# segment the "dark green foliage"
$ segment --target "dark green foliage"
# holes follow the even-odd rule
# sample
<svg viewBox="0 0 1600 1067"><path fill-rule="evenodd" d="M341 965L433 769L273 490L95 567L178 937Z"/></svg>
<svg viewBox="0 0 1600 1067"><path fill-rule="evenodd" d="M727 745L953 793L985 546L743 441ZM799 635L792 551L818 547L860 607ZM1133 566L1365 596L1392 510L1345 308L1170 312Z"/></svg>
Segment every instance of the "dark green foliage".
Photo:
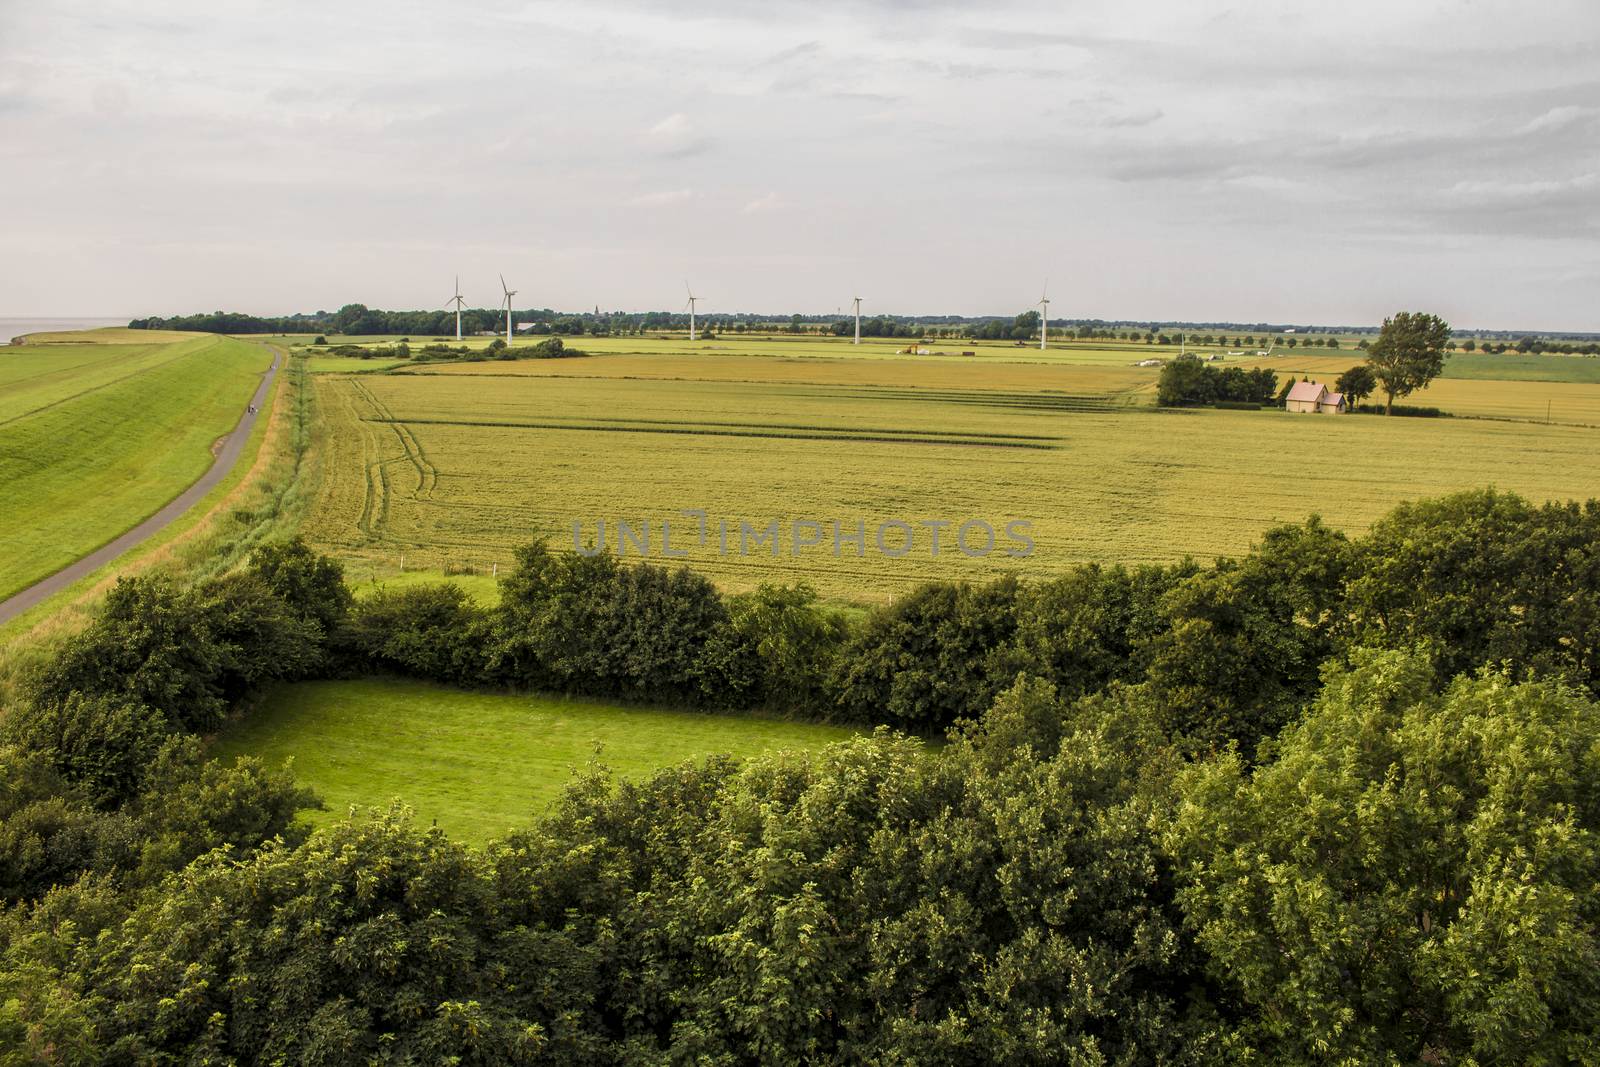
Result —
<svg viewBox="0 0 1600 1067"><path fill-rule="evenodd" d="M1090 563L1058 579L1022 587L1016 602L1016 628L1013 657L1008 663L1012 675L1021 670L1052 683L1065 699L1096 692L1116 681L1138 681L1148 668L1148 642L1164 625L1159 613L1162 598L1174 585L1195 572L1191 564L1172 568L1142 567L1130 571L1122 567L1103 568Z"/></svg>
<svg viewBox="0 0 1600 1067"><path fill-rule="evenodd" d="M1362 363L1344 370L1335 381L1335 391L1342 393L1346 399L1348 409L1352 410L1363 400L1370 396L1377 387L1377 381L1370 366Z"/></svg>
<svg viewBox="0 0 1600 1067"><path fill-rule="evenodd" d="M246 1058L250 1061L337 1065L379 1059L392 1062L497 1064L594 1062L592 1021L584 1009L596 979L593 951L555 932L506 924L488 871L480 857L435 832L421 833L392 816L342 825L299 849L269 846L240 867L220 859L199 863L164 899L136 911L97 952L100 1037L111 1059L131 1063L174 1057Z"/></svg>
<svg viewBox="0 0 1600 1067"><path fill-rule="evenodd" d="M1221 402L1257 405L1270 403L1276 388L1276 376L1271 370L1263 368L1248 370L1238 367L1213 367L1193 355L1186 354L1164 364L1159 375L1157 399L1160 406L1183 406Z"/></svg>
<svg viewBox="0 0 1600 1067"><path fill-rule="evenodd" d="M40 753L0 748L0 769L6 780L0 796L0 901L31 900L86 873L108 874L129 885L151 885L212 849L226 846L241 854L275 837L295 837L291 826L295 812L315 803L313 795L297 786L286 771L272 771L253 760L240 760L232 767L202 762L194 739L169 739L139 780L142 791L103 811L88 788L63 778Z"/></svg>
<svg viewBox="0 0 1600 1067"><path fill-rule="evenodd" d="M885 723L920 732L941 732L961 718L977 716L1013 678L1014 659L1009 652L1016 628L1017 581L1007 578L980 587L962 583L928 583L875 612L840 653L831 684L840 715L855 721Z"/></svg>
<svg viewBox="0 0 1600 1067"><path fill-rule="evenodd" d="M42 758L62 779L80 787L91 804L102 809L118 807L142 790L157 754L172 734L162 712L112 696L86 696L74 691L57 702L24 705L14 710L5 721L7 735L21 748Z"/></svg>
<svg viewBox="0 0 1600 1067"><path fill-rule="evenodd" d="M1362 408L1355 411L1356 414L1374 414L1398 417L1429 418L1446 418L1451 417L1448 413L1438 407L1393 404L1389 404L1381 411L1375 408Z"/></svg>
<svg viewBox="0 0 1600 1067"><path fill-rule="evenodd" d="M253 686L272 679L302 676L320 662L322 634L319 624L299 616L255 575L234 574L187 591L162 577L122 578L108 595L100 614L86 630L68 641L60 653L31 680L31 698L38 704L62 703L73 693L116 698L156 709L177 729L199 733L217 728L229 703Z"/></svg>
<svg viewBox="0 0 1600 1067"><path fill-rule="evenodd" d="M711 582L686 568L670 570L645 564L625 568L608 554L552 553L540 542L518 550L518 567L501 585L501 601L494 618L497 639L490 669L511 682L578 693L691 704L701 699L702 657L709 641L726 622L728 613Z"/></svg>
<svg viewBox="0 0 1600 1067"><path fill-rule="evenodd" d="M1213 746L1236 741L1249 753L1261 739L1272 735L1293 717L1299 703L1313 690L1318 662L1307 632L1297 624L1288 603L1263 591L1259 574L1221 567L1192 576L1165 596L1160 607L1168 626L1149 643L1150 664L1145 685L1170 733Z"/></svg>
<svg viewBox="0 0 1600 1067"><path fill-rule="evenodd" d="M699 668L701 689L708 703L729 707L761 707L777 711L821 716L829 713L827 683L829 672L848 633L844 619L817 606L814 590L804 584L792 587L763 584L754 592L726 598L727 622L716 630L702 656Z"/></svg>
<svg viewBox="0 0 1600 1067"><path fill-rule="evenodd" d="M267 544L257 548L250 557L249 570L263 581L269 590L284 601L297 613L320 624L325 634L330 633L345 619L352 602L351 594L344 582L343 568L337 561L316 553L297 537L289 541Z"/></svg>
<svg viewBox="0 0 1600 1067"><path fill-rule="evenodd" d="M1187 883L1180 900L1212 970L1241 1001L1241 1037L1269 1062L1558 1064L1592 1061L1600 1040L1600 798L1600 709L1549 684L1514 686L1502 675L1458 679L1443 695L1432 695L1433 671L1422 657L1390 652L1357 655L1353 670L1335 676L1304 722L1284 735L1273 762L1249 775L1234 756L1197 767L1181 782L1182 803L1169 835Z"/></svg>
<svg viewBox="0 0 1600 1067"><path fill-rule="evenodd" d="M158 709L177 727L187 730L212 729L221 719L225 706L218 683L224 669L227 652L215 640L209 620L193 609L193 597L159 576L118 580L91 627L71 639L32 683L32 699L39 704L63 703L74 691L94 696L111 696Z"/></svg>
<svg viewBox="0 0 1600 1067"><path fill-rule="evenodd" d="M1157 609L1162 623L1148 631L1143 650L1148 659L1145 690L1171 734L1206 745L1239 744L1246 755L1290 721L1316 688L1318 665L1337 650L1345 625L1344 598L1353 557L1348 539L1313 516L1305 525L1270 529L1257 549L1237 564L1221 561L1211 570L1193 574L1165 595Z"/></svg>
<svg viewBox="0 0 1600 1067"><path fill-rule="evenodd" d="M249 572L232 574L203 584L184 597L185 606L206 624L205 636L216 650L214 685L224 703L229 705L266 682L306 677L316 672L324 657L324 629L315 619L298 613L291 605L272 593L262 579ZM204 731L213 725L205 719L185 723L189 729Z"/></svg>
<svg viewBox="0 0 1600 1067"><path fill-rule="evenodd" d="M488 633L488 614L475 606L460 587L449 582L378 591L358 601L338 639L370 668L420 677L468 684L483 680Z"/></svg>
<svg viewBox="0 0 1600 1067"><path fill-rule="evenodd" d="M1485 664L1503 664L1515 674L1558 675L1600 694L1600 503L1532 505L1512 494L1483 489L1401 506L1376 524L1369 535L1355 544L1355 564L1347 608L1357 641L1396 649L1425 643L1432 651L1445 679Z"/></svg>

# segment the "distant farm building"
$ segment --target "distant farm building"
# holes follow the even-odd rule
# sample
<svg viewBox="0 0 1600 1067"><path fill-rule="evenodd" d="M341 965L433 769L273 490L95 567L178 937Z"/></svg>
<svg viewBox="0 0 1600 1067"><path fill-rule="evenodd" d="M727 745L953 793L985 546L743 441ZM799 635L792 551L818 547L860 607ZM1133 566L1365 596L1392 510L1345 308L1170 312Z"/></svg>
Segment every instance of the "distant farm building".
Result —
<svg viewBox="0 0 1600 1067"><path fill-rule="evenodd" d="M1286 397L1286 410L1293 412L1323 413L1342 414L1347 410L1343 394L1331 391L1322 383L1307 381L1296 382Z"/></svg>

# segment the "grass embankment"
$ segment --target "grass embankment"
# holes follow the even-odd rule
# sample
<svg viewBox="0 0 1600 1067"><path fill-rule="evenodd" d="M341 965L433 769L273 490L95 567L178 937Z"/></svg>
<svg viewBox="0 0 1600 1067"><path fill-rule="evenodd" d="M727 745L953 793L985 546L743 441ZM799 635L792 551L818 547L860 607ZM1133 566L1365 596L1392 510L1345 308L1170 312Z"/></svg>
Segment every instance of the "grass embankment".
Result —
<svg viewBox="0 0 1600 1067"><path fill-rule="evenodd" d="M10 595L83 556L149 516L202 475L212 465L214 443L235 427L272 354L261 345L204 335L168 345L50 345L40 354L23 345L18 365L9 351L0 357L0 471L9 504L0 518L0 598Z"/></svg>
<svg viewBox="0 0 1600 1067"><path fill-rule="evenodd" d="M402 679L302 683L278 688L216 740L216 756L255 755L274 763L293 757L296 777L322 794L328 808L309 817L319 825L343 817L351 806L384 805L396 797L414 808L421 822L436 821L453 837L479 843L525 823L558 796L573 774L597 761L623 777L639 777L659 768L713 753L744 755L780 749L810 749L855 735L849 728L616 705L558 697L467 692Z"/></svg>
<svg viewBox="0 0 1600 1067"><path fill-rule="evenodd" d="M166 571L187 580L220 573L239 562L261 541L286 535L301 522L319 467L319 432L313 416L312 395L298 361L293 361L277 375L273 390L234 470L185 515L138 547L0 627L0 708L5 704L19 670L87 622L91 612L119 576L150 570Z"/></svg>

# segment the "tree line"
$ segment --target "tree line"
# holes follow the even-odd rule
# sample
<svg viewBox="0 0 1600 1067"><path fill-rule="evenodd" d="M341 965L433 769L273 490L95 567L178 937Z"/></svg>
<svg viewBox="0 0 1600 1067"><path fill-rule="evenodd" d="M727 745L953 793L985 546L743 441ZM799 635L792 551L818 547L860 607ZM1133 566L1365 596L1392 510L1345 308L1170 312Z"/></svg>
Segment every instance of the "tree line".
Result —
<svg viewBox="0 0 1600 1067"><path fill-rule="evenodd" d="M1537 505L1484 490L1400 507L1355 539L1312 521L1273 529L1242 559L1161 567L1082 567L1053 581L925 585L850 623L795 586L724 597L694 573L524 548L495 608L478 607L449 583L352 598L336 565L297 543L261 548L240 572L188 586L157 576L121 581L90 626L35 664L0 748L0 1046L14 1062L361 1062L599 1063L734 1062L1581 1062L1600 1041L1600 706L1600 503ZM548 815L478 851L389 810L307 835L292 816L312 800L283 769L205 761L199 738L249 707L249 693L271 681L377 671L860 721L950 733L938 749L887 731L808 755L703 759L630 783L585 774Z"/></svg>

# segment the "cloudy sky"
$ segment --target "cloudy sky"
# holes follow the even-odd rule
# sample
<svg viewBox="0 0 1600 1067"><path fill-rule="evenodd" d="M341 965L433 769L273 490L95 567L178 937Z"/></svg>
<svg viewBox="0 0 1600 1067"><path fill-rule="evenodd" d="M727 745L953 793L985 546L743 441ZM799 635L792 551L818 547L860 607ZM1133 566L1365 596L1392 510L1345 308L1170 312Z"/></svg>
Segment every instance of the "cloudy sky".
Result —
<svg viewBox="0 0 1600 1067"><path fill-rule="evenodd" d="M1600 330L1600 3L1595 0L1144 0L1000 0L982 5L934 0L431 2L176 0L0 0L0 315L173 313L222 308L272 314L359 302L388 307L442 306L457 271L471 303L494 305L502 270L528 307L678 308L686 276L714 310L831 311L859 292L869 311L1015 313L1049 283L1053 314L1070 317L1367 323L1401 307L1438 311L1459 326Z"/></svg>

